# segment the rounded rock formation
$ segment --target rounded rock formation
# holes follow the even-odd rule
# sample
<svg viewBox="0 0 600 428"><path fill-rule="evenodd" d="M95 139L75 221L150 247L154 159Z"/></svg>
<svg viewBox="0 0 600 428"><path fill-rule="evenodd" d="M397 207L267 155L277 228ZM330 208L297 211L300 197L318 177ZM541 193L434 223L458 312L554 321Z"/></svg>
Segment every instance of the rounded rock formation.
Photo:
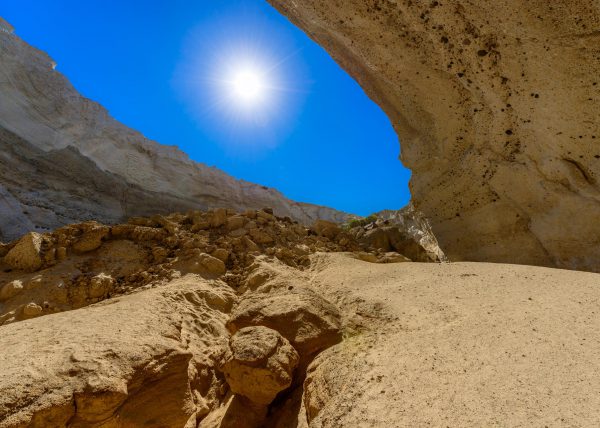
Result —
<svg viewBox="0 0 600 428"><path fill-rule="evenodd" d="M233 312L227 327L234 332L250 326L265 326L277 331L293 345L303 360L341 341L341 318L337 308L321 296L307 288L297 287L290 290L275 292L267 294L254 294L243 298Z"/></svg>
<svg viewBox="0 0 600 428"><path fill-rule="evenodd" d="M292 383L294 369L298 366L299 357L296 351L285 338L276 331L262 326L244 328L238 331L231 337L228 350L223 358L220 369L225 375L232 392L246 397L254 403L266 406L271 403L278 393L289 387Z"/></svg>
<svg viewBox="0 0 600 428"><path fill-rule="evenodd" d="M23 270L32 272L41 268L43 264L43 261L41 253L43 238L41 234L35 232L31 232L23 236L4 258L4 262L14 269Z"/></svg>

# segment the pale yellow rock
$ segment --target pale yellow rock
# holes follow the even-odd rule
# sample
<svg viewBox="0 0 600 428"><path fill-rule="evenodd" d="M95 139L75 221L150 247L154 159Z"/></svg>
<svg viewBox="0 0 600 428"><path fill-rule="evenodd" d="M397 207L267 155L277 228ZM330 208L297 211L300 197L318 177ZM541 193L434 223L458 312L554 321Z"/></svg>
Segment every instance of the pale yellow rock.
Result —
<svg viewBox="0 0 600 428"><path fill-rule="evenodd" d="M211 374L217 369L212 353L226 345L229 336L224 324L235 297L229 287L219 282L208 283L197 276L189 275L165 286L106 301L87 308L40 317L0 327L0 428L69 426L78 427L130 427L145 426L186 427L189 420L196 422L196 407L193 396L199 395L209 402L211 407L221 385ZM195 367L203 367L205 371L197 371ZM222 309L217 306L219 301L223 302Z"/></svg>
<svg viewBox="0 0 600 428"><path fill-rule="evenodd" d="M277 394L291 385L293 372L300 360L298 354L288 341L276 331L265 327L246 327L238 331L231 337L228 350L221 363L220 368L225 375L232 392L242 395L257 404L266 405L270 404Z"/></svg>
<svg viewBox="0 0 600 428"><path fill-rule="evenodd" d="M208 272L212 274L221 275L225 273L227 269L223 261L219 259L208 254L201 254L199 258L200 264L205 267Z"/></svg>
<svg viewBox="0 0 600 428"><path fill-rule="evenodd" d="M42 307L35 303L31 302L32 303L29 303L23 307L23 314L27 317L34 317L40 315L42 312Z"/></svg>
<svg viewBox="0 0 600 428"><path fill-rule="evenodd" d="M18 242L8 253L4 258L4 262L14 269L29 271L35 271L41 268L43 261L41 251L43 237L39 233L31 232L22 237Z"/></svg>
<svg viewBox="0 0 600 428"><path fill-rule="evenodd" d="M585 0L548 1L544 0L508 0L376 1L268 0L325 49L387 113L401 141L401 161L412 170L410 189L415 207L431 220L431 225L443 251L452 260L486 261L543 265L600 272L600 77L599 4Z"/></svg>
<svg viewBox="0 0 600 428"><path fill-rule="evenodd" d="M217 249L211 253L212 256L217 258L223 262L226 263L229 257L230 253L229 251L223 248L219 248Z"/></svg>
<svg viewBox="0 0 600 428"><path fill-rule="evenodd" d="M259 293L243 296L238 305L234 310L228 323L228 327L233 333L248 326L264 326L277 331L291 343L303 359L308 358L316 353L333 345L341 340L341 321L339 311L334 305L312 290L301 286L269 293Z"/></svg>

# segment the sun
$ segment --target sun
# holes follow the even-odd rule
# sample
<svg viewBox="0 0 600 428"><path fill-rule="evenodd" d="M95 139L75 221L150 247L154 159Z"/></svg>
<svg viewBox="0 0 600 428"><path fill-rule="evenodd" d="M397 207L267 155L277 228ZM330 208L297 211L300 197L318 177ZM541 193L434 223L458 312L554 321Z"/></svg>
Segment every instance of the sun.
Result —
<svg viewBox="0 0 600 428"><path fill-rule="evenodd" d="M231 83L234 94L242 100L242 101L250 103L259 101L265 93L266 86L260 74L254 70L242 70L235 75Z"/></svg>

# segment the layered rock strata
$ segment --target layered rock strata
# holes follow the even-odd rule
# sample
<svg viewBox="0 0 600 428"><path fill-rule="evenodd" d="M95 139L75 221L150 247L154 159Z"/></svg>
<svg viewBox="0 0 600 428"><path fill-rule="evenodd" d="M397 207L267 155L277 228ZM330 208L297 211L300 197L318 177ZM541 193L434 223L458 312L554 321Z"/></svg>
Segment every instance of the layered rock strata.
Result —
<svg viewBox="0 0 600 428"><path fill-rule="evenodd" d="M371 0L320 1L316 0L268 0L329 52L387 113L400 138L403 163L412 170L411 190L415 207L427 216L443 250L451 260L491 261L556 266L573 269L600 271L600 77L600 8L586 0L549 1Z"/></svg>

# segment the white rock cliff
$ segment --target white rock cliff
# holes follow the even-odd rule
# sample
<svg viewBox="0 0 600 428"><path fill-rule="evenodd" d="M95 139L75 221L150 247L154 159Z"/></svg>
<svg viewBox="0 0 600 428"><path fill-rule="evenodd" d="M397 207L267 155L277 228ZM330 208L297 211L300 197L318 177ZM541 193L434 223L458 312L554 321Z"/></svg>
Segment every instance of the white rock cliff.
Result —
<svg viewBox="0 0 600 428"><path fill-rule="evenodd" d="M158 144L113 119L102 106L80 95L62 74L54 70L55 63L48 55L32 47L13 34L13 28L3 19L0 24L0 146L0 240L11 240L30 230L46 231L65 224L90 219L113 223L130 216L222 207L237 209L272 207L276 213L306 223L319 219L343 221L348 215L329 208L291 201L276 190L234 178L216 168L192 161L177 148Z"/></svg>

